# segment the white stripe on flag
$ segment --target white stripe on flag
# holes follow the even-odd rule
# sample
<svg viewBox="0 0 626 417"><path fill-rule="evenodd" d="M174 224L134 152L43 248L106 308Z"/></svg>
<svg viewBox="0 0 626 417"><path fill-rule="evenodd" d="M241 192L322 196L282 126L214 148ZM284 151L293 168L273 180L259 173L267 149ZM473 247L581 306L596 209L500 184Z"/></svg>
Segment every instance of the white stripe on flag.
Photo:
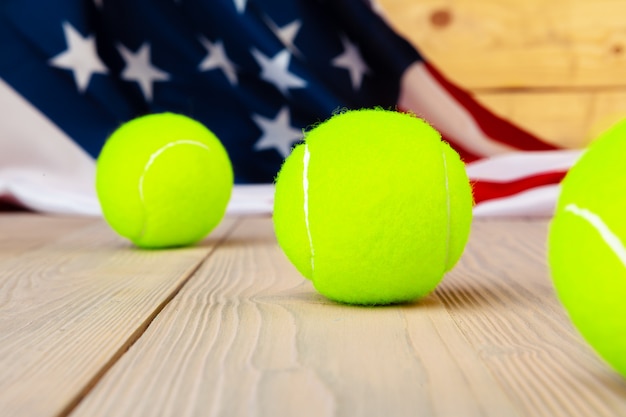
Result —
<svg viewBox="0 0 626 417"><path fill-rule="evenodd" d="M60 129L7 84L4 80L0 79L0 108L3 114L2 127L0 134L0 196L13 197L30 209L54 213L74 213L92 215L100 215L100 209L94 189L95 169L94 160L78 146Z"/></svg>
<svg viewBox="0 0 626 417"><path fill-rule="evenodd" d="M560 185L547 185L549 186L536 187L505 198L489 200L479 204L474 207L474 216L479 217L550 217L553 215L560 190Z"/></svg>
<svg viewBox="0 0 626 417"><path fill-rule="evenodd" d="M582 150L554 150L556 151L515 152L508 154L495 156L470 163L466 165L468 176L473 180L503 182L512 181L549 172L561 171L565 171L569 170L582 154Z"/></svg>

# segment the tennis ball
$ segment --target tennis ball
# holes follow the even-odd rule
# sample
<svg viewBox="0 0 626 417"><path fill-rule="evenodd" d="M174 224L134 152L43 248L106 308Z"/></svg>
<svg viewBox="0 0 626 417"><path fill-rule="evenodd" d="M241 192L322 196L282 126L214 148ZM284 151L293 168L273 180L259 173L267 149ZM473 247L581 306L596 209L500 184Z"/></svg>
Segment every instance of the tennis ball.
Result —
<svg viewBox="0 0 626 417"><path fill-rule="evenodd" d="M223 219L233 186L233 171L227 152L216 136L202 124L186 116L170 113L160 113L139 117L120 126L107 140L97 160L96 169L96 189L104 217L110 226L118 233L142 248L158 248L190 245L204 238Z"/></svg>
<svg viewBox="0 0 626 417"><path fill-rule="evenodd" d="M555 291L574 325L595 351L619 372L626 376L626 182L626 119L607 131L591 144L567 174L562 183L555 213L550 225L548 239L548 260Z"/></svg>
<svg viewBox="0 0 626 417"><path fill-rule="evenodd" d="M343 112L318 125L305 134L304 143L297 146L285 161L276 179L273 222L277 240L287 257L304 276L312 281L316 289L329 299L348 304L381 305L411 301L425 296L437 286L446 271L450 270L461 256L469 234L473 200L470 185L461 159L430 125L413 115L379 109L363 109Z"/></svg>

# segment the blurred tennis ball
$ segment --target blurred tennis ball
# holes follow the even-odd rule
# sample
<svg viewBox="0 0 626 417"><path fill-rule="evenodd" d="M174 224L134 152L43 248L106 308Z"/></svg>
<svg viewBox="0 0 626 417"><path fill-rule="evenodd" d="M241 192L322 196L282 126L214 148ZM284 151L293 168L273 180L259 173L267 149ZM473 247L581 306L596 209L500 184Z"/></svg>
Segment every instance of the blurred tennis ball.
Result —
<svg viewBox="0 0 626 417"><path fill-rule="evenodd" d="M623 375L626 376L626 197L626 119L601 135L583 154L564 179L555 214L550 226L548 256L552 277L558 296L575 326L598 354Z"/></svg>

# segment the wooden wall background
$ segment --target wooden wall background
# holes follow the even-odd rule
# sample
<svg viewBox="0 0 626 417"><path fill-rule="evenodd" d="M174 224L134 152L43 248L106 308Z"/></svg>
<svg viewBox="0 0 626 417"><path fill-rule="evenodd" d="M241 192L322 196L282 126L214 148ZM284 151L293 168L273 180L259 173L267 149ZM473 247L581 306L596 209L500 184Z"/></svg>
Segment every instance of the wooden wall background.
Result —
<svg viewBox="0 0 626 417"><path fill-rule="evenodd" d="M422 54L450 79L474 94L477 99L493 111L549 141L568 147L582 147L602 131L626 115L626 0L377 0L392 24L419 48Z"/></svg>

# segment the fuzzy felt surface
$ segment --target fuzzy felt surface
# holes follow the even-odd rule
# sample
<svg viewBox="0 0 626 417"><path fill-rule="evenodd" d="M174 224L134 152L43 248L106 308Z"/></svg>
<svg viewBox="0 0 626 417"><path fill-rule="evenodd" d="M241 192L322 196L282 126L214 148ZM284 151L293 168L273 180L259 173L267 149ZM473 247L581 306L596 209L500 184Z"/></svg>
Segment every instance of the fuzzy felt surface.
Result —
<svg viewBox="0 0 626 417"><path fill-rule="evenodd" d="M301 273L312 281L317 290L328 298L344 303L370 305L398 303L414 300L429 294L460 258L468 238L472 215L472 193L464 167L457 154L442 141L438 132L422 120L412 115L387 110L365 109L339 113L305 134L305 143L297 147L285 162L277 178L274 211L274 225L278 241L287 256Z"/></svg>
<svg viewBox="0 0 626 417"><path fill-rule="evenodd" d="M549 232L548 259L555 288L560 299L575 326L594 349L610 364L626 377L626 231L626 121L622 121L602 135L593 143L569 172L562 183L562 189Z"/></svg>
<svg viewBox="0 0 626 417"><path fill-rule="evenodd" d="M233 171L227 153L217 137L201 124L185 116L171 113L161 113L141 117L124 124L111 135L98 158L96 168L96 188L105 219L113 229L139 247L150 248L181 246L192 244L206 236L223 218L233 185Z"/></svg>

